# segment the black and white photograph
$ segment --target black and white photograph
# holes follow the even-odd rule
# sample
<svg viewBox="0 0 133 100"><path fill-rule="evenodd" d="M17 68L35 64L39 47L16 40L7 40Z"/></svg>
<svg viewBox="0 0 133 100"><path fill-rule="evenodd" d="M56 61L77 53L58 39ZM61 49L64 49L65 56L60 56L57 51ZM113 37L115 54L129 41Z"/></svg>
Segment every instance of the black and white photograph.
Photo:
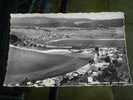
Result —
<svg viewBox="0 0 133 100"><path fill-rule="evenodd" d="M4 86L13 87L53 87L78 86L111 85L125 85L130 84L131 81L127 55L125 27L124 17L124 13L120 12L100 12L98 13L68 13L64 14L60 13L40 14L12 14L11 17L10 45L8 57L8 63L6 77L4 84Z"/></svg>

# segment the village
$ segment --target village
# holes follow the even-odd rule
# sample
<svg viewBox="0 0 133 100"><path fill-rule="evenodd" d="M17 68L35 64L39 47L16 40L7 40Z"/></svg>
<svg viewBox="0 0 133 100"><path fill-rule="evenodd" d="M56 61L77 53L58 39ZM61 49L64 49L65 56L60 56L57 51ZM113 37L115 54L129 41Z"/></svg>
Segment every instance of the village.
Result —
<svg viewBox="0 0 133 100"><path fill-rule="evenodd" d="M90 85L110 84L114 82L129 82L128 73L127 74L121 70L124 63L125 55L122 53L124 52L123 49L113 48L107 48L105 47L101 48L95 47L97 48L83 49L79 52L78 49L76 52L76 50L72 50L74 54L74 52L75 51L75 53L84 53L85 55L89 55L88 64L87 64L76 70L72 72L67 73L63 75L58 76L45 79L44 80L30 81L27 82L26 80L23 82L19 84L16 84L16 86L24 86L22 85L29 87L34 87L51 86L69 86L78 85L76 86L85 85Z"/></svg>

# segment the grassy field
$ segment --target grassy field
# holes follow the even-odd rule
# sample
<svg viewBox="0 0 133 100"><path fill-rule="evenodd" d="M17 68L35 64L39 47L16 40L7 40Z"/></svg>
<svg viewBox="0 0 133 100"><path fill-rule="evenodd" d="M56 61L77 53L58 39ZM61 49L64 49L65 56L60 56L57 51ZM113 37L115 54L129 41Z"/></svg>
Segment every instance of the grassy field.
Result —
<svg viewBox="0 0 133 100"><path fill-rule="evenodd" d="M33 39L35 40L33 41L37 41L41 43L43 42L47 42L47 41L60 39L67 38L77 38L94 39L123 39L124 37L124 27L118 27L102 28L97 28L92 30L88 28L82 28L70 27L66 27L50 28L52 27L48 28L44 27L45 28L36 29L28 27L29 28L21 27L16 27L18 28L13 28L11 29L11 33L12 35L16 35L17 37L22 39L28 37L26 38Z"/></svg>
<svg viewBox="0 0 133 100"><path fill-rule="evenodd" d="M21 49L19 49L11 47L9 53L8 69L5 83L12 82L14 83L24 81L26 77L29 80L36 80L43 79L48 77L52 77L57 75L64 74L71 71L75 70L88 63L88 62L89 61L76 58L69 56L54 54L38 53L40 52L29 51Z"/></svg>
<svg viewBox="0 0 133 100"><path fill-rule="evenodd" d="M41 45L41 46L46 49L46 45L59 46L71 46L74 48L83 48L99 46L100 47L106 46L107 47L124 47L125 42L124 39L123 27L119 28L115 29L117 28L107 30L107 29L88 30L83 30L77 29L73 31L74 30L57 30L57 28L53 29L53 28L43 30L29 29L12 29L11 32L12 37L11 38L11 43L16 45L19 44L20 46L35 47L40 47L37 45ZM113 38L114 37L116 38ZM99 39L101 40L98 40Z"/></svg>

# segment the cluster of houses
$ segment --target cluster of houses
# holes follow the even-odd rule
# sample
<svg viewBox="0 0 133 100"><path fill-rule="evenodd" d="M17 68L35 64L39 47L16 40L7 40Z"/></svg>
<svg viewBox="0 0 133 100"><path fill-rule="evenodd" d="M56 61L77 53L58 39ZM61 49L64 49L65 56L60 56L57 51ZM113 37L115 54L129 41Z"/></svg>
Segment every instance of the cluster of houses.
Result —
<svg viewBox="0 0 133 100"><path fill-rule="evenodd" d="M28 82L27 81L26 86L36 87L49 86L63 86L80 85L98 84L106 83L104 82L108 83L115 82L128 81L128 78L127 80L123 80L125 79L124 73L119 73L118 70L122 65L124 62L124 57L123 50L119 48L100 48L96 47L96 48L85 49L85 51L81 50L84 51L79 53L81 53L85 52L87 55L87 50L90 55L94 56L89 59L88 60L88 64L87 64L76 70L72 72L67 73L67 74L54 77L45 79L43 80L39 80L33 83L34 82Z"/></svg>

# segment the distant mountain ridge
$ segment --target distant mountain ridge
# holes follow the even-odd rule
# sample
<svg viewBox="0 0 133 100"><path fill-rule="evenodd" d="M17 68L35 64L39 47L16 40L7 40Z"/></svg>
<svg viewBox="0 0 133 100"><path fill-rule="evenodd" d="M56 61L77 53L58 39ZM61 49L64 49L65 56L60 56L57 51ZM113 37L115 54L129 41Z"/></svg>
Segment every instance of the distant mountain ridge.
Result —
<svg viewBox="0 0 133 100"><path fill-rule="evenodd" d="M39 17L35 17L31 18L33 17L28 18L30 17L19 18L15 17L17 18L12 18L11 20L11 24L12 28L14 26L32 26L47 27L78 27L82 28L93 27L120 27L124 25L124 20L122 19L118 19L102 20L97 20L81 19L67 19L61 18L59 19L55 18Z"/></svg>

